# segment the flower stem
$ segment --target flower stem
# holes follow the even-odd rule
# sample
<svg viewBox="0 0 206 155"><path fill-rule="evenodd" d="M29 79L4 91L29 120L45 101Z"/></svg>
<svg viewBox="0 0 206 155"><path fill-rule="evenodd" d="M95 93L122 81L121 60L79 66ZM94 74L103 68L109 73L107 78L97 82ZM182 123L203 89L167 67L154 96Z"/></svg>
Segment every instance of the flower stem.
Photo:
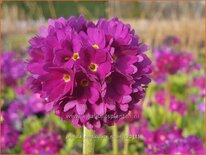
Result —
<svg viewBox="0 0 206 155"><path fill-rule="evenodd" d="M168 77L165 88L166 92L166 99L165 103L166 105L165 104L166 111L169 111L170 107L171 93L171 86L170 81L170 77L168 74ZM169 114L171 113L167 112L166 113L166 114L164 118L164 122L165 124L167 120L168 122Z"/></svg>
<svg viewBox="0 0 206 155"><path fill-rule="evenodd" d="M113 154L118 154L118 128L116 124L114 124L114 126L112 128L112 135L113 149Z"/></svg>
<svg viewBox="0 0 206 155"><path fill-rule="evenodd" d="M124 135L125 133L124 138L124 149L123 154L128 154L128 150L129 138L129 126L127 123L125 126L125 130L124 133L125 131Z"/></svg>
<svg viewBox="0 0 206 155"><path fill-rule="evenodd" d="M93 138L94 134L93 131L88 129L85 127L83 127L83 154L94 154L94 136Z"/></svg>

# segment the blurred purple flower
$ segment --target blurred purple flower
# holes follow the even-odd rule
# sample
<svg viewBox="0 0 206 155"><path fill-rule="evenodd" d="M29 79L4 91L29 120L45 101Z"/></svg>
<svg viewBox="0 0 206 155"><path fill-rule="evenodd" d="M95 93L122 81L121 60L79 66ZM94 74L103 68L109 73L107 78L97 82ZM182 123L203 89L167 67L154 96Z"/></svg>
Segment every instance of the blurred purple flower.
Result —
<svg viewBox="0 0 206 155"><path fill-rule="evenodd" d="M143 120L140 121L135 123L131 124L129 129L130 133L131 136L135 136L142 139L147 146L151 146L155 144L161 144L169 140L174 140L178 138L182 138L182 130L180 129L175 125L164 124L159 127L159 128L155 130L151 130L149 129L149 125L147 121L143 119Z"/></svg>
<svg viewBox="0 0 206 155"><path fill-rule="evenodd" d="M205 151L204 144L198 137L194 136L189 136L185 138L178 138L174 140L170 140L166 141L163 143L159 143L151 145L146 148L146 153L149 154L205 154Z"/></svg>
<svg viewBox="0 0 206 155"><path fill-rule="evenodd" d="M180 71L188 73L189 72L198 69L198 64L196 63L194 58L192 54L188 52L183 51L179 51L175 49L171 46L167 45L162 45L161 47L154 50L154 59L155 61L152 67L153 67L154 73L153 71L152 77L157 84L161 84L165 82L167 80L167 76L171 74L172 76Z"/></svg>
<svg viewBox="0 0 206 155"><path fill-rule="evenodd" d="M9 118L14 124L16 123L18 124L22 122L23 120L24 119L29 116L34 115L38 113L46 113L46 112L43 100L41 99L39 94L33 94L30 96L24 96L26 95L20 96L14 100L10 103L8 108L7 111Z"/></svg>
<svg viewBox="0 0 206 155"><path fill-rule="evenodd" d="M184 102L180 101L173 97L171 97L170 100L170 106L169 107L171 111L176 112L182 115L184 115L187 110L187 104Z"/></svg>
<svg viewBox="0 0 206 155"><path fill-rule="evenodd" d="M198 110L203 113L205 113L205 103L204 102L200 102L199 104L198 102Z"/></svg>
<svg viewBox="0 0 206 155"><path fill-rule="evenodd" d="M170 103L169 104L169 110L173 112L176 112L182 115L184 115L187 110L187 104L184 102L180 101L173 96L171 95L169 98ZM159 104L163 106L166 106L166 99L167 95L165 90L160 90L156 92L155 97L157 104Z"/></svg>
<svg viewBox="0 0 206 155"><path fill-rule="evenodd" d="M129 125L129 132L130 136L134 136L139 137L144 135L149 134L148 125L148 121L146 119L142 118L140 121L136 122L133 123ZM151 132L149 137L148 135L148 138L144 139L149 141L153 139L153 136ZM145 137L140 137L143 138Z"/></svg>
<svg viewBox="0 0 206 155"><path fill-rule="evenodd" d="M179 70L181 66L180 61L178 61L178 54L172 49L169 47L164 46L160 47L161 48L155 50L154 52L155 58L155 67L157 67L159 71L160 74L174 74Z"/></svg>
<svg viewBox="0 0 206 155"><path fill-rule="evenodd" d="M13 148L18 143L19 135L20 134L12 125L13 121L9 119L9 114L5 112L2 112L1 115L2 115L1 118L1 139L0 137L1 143L1 149L3 153L6 153L8 150L9 149Z"/></svg>
<svg viewBox="0 0 206 155"><path fill-rule="evenodd" d="M156 92L155 97L157 104L159 104L163 106L164 104L165 106L166 98L166 94L165 90L160 90Z"/></svg>
<svg viewBox="0 0 206 155"><path fill-rule="evenodd" d="M17 122L21 121L27 116L31 114L31 112L28 108L27 104L26 99L20 98L22 99L18 98L20 99L16 99L10 103L10 104L7 111L8 111L9 117L13 122Z"/></svg>
<svg viewBox="0 0 206 155"><path fill-rule="evenodd" d="M144 140L147 145L160 144L166 141L170 140L174 140L178 138L181 138L182 136L182 130L177 127L176 125L172 125L164 124L160 126L157 130L152 130L154 131L147 130L145 133L145 131L142 133L144 138ZM150 138L150 141L146 140L152 135L152 138Z"/></svg>
<svg viewBox="0 0 206 155"><path fill-rule="evenodd" d="M25 140L22 145L23 152L27 154L54 154L58 153L63 146L63 144L60 136L57 134L53 132L51 132L45 129L43 129L36 134L32 135Z"/></svg>
<svg viewBox="0 0 206 155"><path fill-rule="evenodd" d="M0 63L1 67L2 77L3 81L6 86L13 86L17 85L17 80L20 79L26 75L25 67L25 63L21 60L15 52L11 51L9 52L2 52L1 57L2 55L2 59Z"/></svg>
<svg viewBox="0 0 206 155"><path fill-rule="evenodd" d="M201 90L201 96L203 96L204 97L206 93L206 89L204 88L206 87L205 80L205 76L199 76L195 77L193 81L193 85Z"/></svg>

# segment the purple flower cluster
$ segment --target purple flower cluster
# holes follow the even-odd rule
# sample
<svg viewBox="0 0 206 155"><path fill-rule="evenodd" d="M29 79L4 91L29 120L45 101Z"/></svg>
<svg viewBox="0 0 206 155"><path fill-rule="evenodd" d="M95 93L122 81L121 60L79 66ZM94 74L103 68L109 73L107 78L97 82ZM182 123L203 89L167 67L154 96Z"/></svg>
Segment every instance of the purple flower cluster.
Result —
<svg viewBox="0 0 206 155"><path fill-rule="evenodd" d="M205 152L204 144L203 143L198 137L194 136L189 136L185 138L182 135L182 130L175 125L164 124L159 127L159 128L154 130L150 130L149 127L148 122L145 120L140 120L142 121L136 124L137 125L134 124L130 126L130 135L132 136L136 136L142 139L147 147L146 148L145 150L146 154L197 154L204 154Z"/></svg>
<svg viewBox="0 0 206 155"><path fill-rule="evenodd" d="M125 24L116 18L110 20L100 19L95 25L92 21L87 21L81 16L77 19L71 17L68 19L61 18L54 20L50 19L48 22L48 28L42 27L39 35L30 40L31 47L28 52L32 59L28 63L27 70L32 73L28 81L30 87L36 92L40 93L42 97L50 108L55 110L56 115L67 121L71 121L75 126L80 127L84 125L90 129L95 129L100 128L105 124L112 125L118 120L120 115L127 114L144 95L145 89L150 81L148 75L151 71L150 66L151 62L144 52L149 48L141 42L129 24Z"/></svg>
<svg viewBox="0 0 206 155"><path fill-rule="evenodd" d="M165 141L165 143L155 144L150 146L146 149L146 153L149 154L205 154L205 151L204 144L198 137L194 136L189 136L185 138L180 138L178 139Z"/></svg>
<svg viewBox="0 0 206 155"><path fill-rule="evenodd" d="M201 96L203 96L204 97L206 93L206 87L205 80L205 76L199 76L195 77L193 81L193 85L201 90Z"/></svg>
<svg viewBox="0 0 206 155"><path fill-rule="evenodd" d="M41 99L39 94L28 95L28 94L24 92L25 87L17 87L16 93L18 96L17 98L11 101L8 105L9 106L4 106L4 112L6 116L6 118L5 122L9 123L10 126L20 131L22 127L22 123L24 119L30 116L40 114L45 114L46 112L42 99ZM26 90L28 90L27 88Z"/></svg>
<svg viewBox="0 0 206 155"><path fill-rule="evenodd" d="M205 107L205 102L201 102L199 103L198 104L198 110L203 113L205 113L205 109L206 105Z"/></svg>
<svg viewBox="0 0 206 155"><path fill-rule="evenodd" d="M2 60L0 61L2 77L4 85L9 86L15 86L17 84L17 80L25 76L26 74L25 69L25 65L23 61L14 53L16 52L2 52L1 56L2 58Z"/></svg>
<svg viewBox="0 0 206 155"><path fill-rule="evenodd" d="M164 124L160 126L157 130L151 131L147 129L147 130L143 132L143 135L145 144L149 145L160 144L166 141L170 140L174 140L178 138L182 138L182 130L180 129L175 125L172 125Z"/></svg>
<svg viewBox="0 0 206 155"><path fill-rule="evenodd" d="M144 142L147 146L150 145L160 144L166 141L170 140L174 140L178 138L182 138L182 130L180 129L175 125L164 124L157 129L152 131L149 129L148 122L146 120L142 120L142 121L136 124L131 125L130 128L130 135L132 136L136 135L137 136L142 136L139 138L142 138Z"/></svg>
<svg viewBox="0 0 206 155"><path fill-rule="evenodd" d="M28 110L27 104L26 100L22 98L23 99L16 99L11 102L7 110L7 114L8 113L11 120L15 122L18 122L22 120L27 116L30 114L30 110Z"/></svg>
<svg viewBox="0 0 206 155"><path fill-rule="evenodd" d="M8 150L9 149L13 148L18 143L19 135L20 133L13 127L12 122L8 116L10 116L7 113L3 112L1 114L1 139L0 137L1 145L1 149L3 153L6 153Z"/></svg>
<svg viewBox="0 0 206 155"><path fill-rule="evenodd" d="M155 61L153 65L153 74L152 76L156 83L160 84L166 81L167 80L167 76L170 75L176 74L178 71L189 72L195 69L198 69L197 63L195 63L193 55L191 53L183 51L179 51L173 48L174 47L169 44L168 46L167 44L162 46L161 47L154 50L154 61Z"/></svg>
<svg viewBox="0 0 206 155"><path fill-rule="evenodd" d="M25 140L22 145L23 152L27 154L54 154L58 153L63 146L63 144L60 136L53 132L49 132L48 130L44 129L33 135L32 135Z"/></svg>
<svg viewBox="0 0 206 155"><path fill-rule="evenodd" d="M45 110L44 104L39 94L33 94L33 95L28 97L24 96L21 96L12 101L9 105L8 110L7 108L7 113L8 113L11 120L15 122L15 121L20 122L25 118L32 115L39 113L43 113L43 115L46 111Z"/></svg>
<svg viewBox="0 0 206 155"><path fill-rule="evenodd" d="M182 115L184 115L187 110L187 104L185 102L181 101L180 101L173 96L171 95L169 99L170 103L169 104L169 110L173 112L176 112ZM166 106L166 92L165 90L161 90L157 92L156 93L155 98L157 103L163 106Z"/></svg>

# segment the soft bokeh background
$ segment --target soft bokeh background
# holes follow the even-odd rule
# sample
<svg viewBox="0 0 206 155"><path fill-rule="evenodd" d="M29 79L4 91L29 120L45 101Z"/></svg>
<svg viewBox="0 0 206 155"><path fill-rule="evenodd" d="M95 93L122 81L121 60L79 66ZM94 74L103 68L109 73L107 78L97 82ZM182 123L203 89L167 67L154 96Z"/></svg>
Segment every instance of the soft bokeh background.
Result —
<svg viewBox="0 0 206 155"><path fill-rule="evenodd" d="M162 84L156 83L154 80L150 85L145 98L143 110L143 121L147 120L149 130L154 131L158 131L163 124L177 125L182 131L182 136L194 135L198 137L201 141L205 140L204 128L205 100L204 96L205 80L204 74L205 56L204 52L205 48L204 36L205 32L204 25L205 5L205 1L193 2L133 2L115 1L93 2L4 2L2 5L3 14L2 12L1 23L2 51L13 51L18 54L18 58L25 62L28 57L26 51L28 47L28 41L32 36L36 35L40 26L47 24L47 19L52 18L76 16L83 15L87 19L93 20L95 22L98 18L103 17L108 18L117 17L126 23L129 23L139 36L142 41L150 46L149 57L154 60L154 50L162 46L165 39L169 36L174 36L181 41L175 49L178 51L184 51L192 55L194 63L200 67L189 72L181 71L173 75L169 75L167 81ZM11 145L16 142L10 142L7 135L6 153L23 153L22 144L30 135L38 133L41 129L45 128L58 134L63 144L48 144L48 146L54 148L56 145L62 149L58 152L65 153L81 153L82 147L82 138L64 138L69 136L81 135L82 129L77 129L68 122L66 123L61 121L53 113L45 114L41 112L25 116L18 120L15 126L18 130L19 138L17 138L18 143L13 146ZM170 89L169 93L173 95L179 100L185 102L187 106L186 114L182 115L170 111L156 102L155 97L159 90L167 90L167 83L170 83ZM7 111L9 106L20 96L17 92L17 89L26 82L25 77L18 81L16 87L4 85L1 96L2 107L2 111ZM112 144L108 137L96 139L95 149L95 153L112 153ZM129 139L129 153L133 154L138 152L143 154L148 146L143 140L137 139ZM99 131L99 134L107 135L111 135L111 129L109 128L103 131ZM124 124L119 124L119 131L120 135L124 134ZM133 124L129 124L130 130L135 129L133 125L141 126L138 120ZM123 148L124 139L119 139L119 148ZM201 77L200 85L194 84L197 77ZM22 114L21 110L15 113L17 116ZM31 103L30 98L23 102L27 102ZM1 139L1 143L5 143L5 139ZM136 135L143 134L136 131ZM4 116L2 122L6 120ZM120 149L119 152L124 151Z"/></svg>

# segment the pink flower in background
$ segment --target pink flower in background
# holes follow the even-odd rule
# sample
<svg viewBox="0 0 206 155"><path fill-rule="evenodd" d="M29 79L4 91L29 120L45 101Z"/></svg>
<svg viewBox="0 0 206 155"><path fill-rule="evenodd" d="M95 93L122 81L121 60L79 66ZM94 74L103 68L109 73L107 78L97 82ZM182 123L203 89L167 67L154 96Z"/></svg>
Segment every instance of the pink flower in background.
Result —
<svg viewBox="0 0 206 155"><path fill-rule="evenodd" d="M155 50L154 52L155 58L155 65L158 69L160 74L174 74L179 70L181 66L180 61L178 61L178 56L176 52L171 48L169 47L164 46L160 47L161 48Z"/></svg>
<svg viewBox="0 0 206 155"><path fill-rule="evenodd" d="M195 77L193 81L193 85L201 90L201 95L204 96L205 96L206 92L205 85L205 76L198 76L196 77Z"/></svg>
<svg viewBox="0 0 206 155"><path fill-rule="evenodd" d="M185 138L178 138L174 140L164 141L166 142L158 144L154 144L150 146L149 145L147 149L146 147L146 153L149 154L205 154L205 151L204 144L198 137L194 136L189 136Z"/></svg>
<svg viewBox="0 0 206 155"><path fill-rule="evenodd" d="M64 146L63 145L61 138L57 133L48 131L49 130L44 129L35 134L34 134L30 136L23 142L22 147L24 153L29 154L54 154L59 153L60 149Z"/></svg>
<svg viewBox="0 0 206 155"><path fill-rule="evenodd" d="M130 136L134 136L136 137L144 139L144 141L146 143L152 141L153 141L153 133L151 132L149 132L148 127L148 123L149 123L146 119L142 118L139 122L134 122L131 124L130 124L129 128L129 132ZM144 137L145 135L149 135L147 139L146 137L145 140Z"/></svg>
<svg viewBox="0 0 206 155"><path fill-rule="evenodd" d="M184 102L180 101L173 97L170 98L170 103L169 107L171 111L176 112L182 115L184 115L187 110L187 104Z"/></svg>
<svg viewBox="0 0 206 155"><path fill-rule="evenodd" d="M1 150L3 153L8 151L10 149L14 147L15 147L18 142L19 137L20 133L17 129L14 128L13 124L13 120L10 120L9 115L8 113L4 112L2 113L1 114L1 139L0 137L1 143Z"/></svg>
<svg viewBox="0 0 206 155"><path fill-rule="evenodd" d="M152 77L156 83L160 85L166 81L167 81L167 77L170 75L173 75L177 73L182 72L186 73L190 72L194 70L198 70L199 68L199 64L195 62L195 60L194 56L190 53L185 51L181 51L174 46L180 43L180 42L178 37L172 36L168 36L160 47L155 49L153 53L154 53L154 61L153 66L152 66L154 71L153 72Z"/></svg>
<svg viewBox="0 0 206 155"><path fill-rule="evenodd" d="M198 110L203 113L205 113L205 102L202 102L198 103Z"/></svg>
<svg viewBox="0 0 206 155"><path fill-rule="evenodd" d="M29 41L30 45L29 54L31 58L28 63L27 69L32 74L28 79L29 87L44 98L45 104L50 105L51 109L54 109L56 115L66 121L70 121L77 127L85 126L90 129L97 129L102 128L105 124L112 125L134 108L134 105L144 97L145 89L151 80L148 76L151 72L151 61L144 53L149 48L141 42L129 24L125 24L116 18L110 20L100 19L96 24L90 21L86 21L81 15L78 19L71 17L68 19L61 18L53 20L49 20L48 27L41 27L40 34Z"/></svg>
<svg viewBox="0 0 206 155"><path fill-rule="evenodd" d="M7 113L8 120L6 121L10 120L10 125L19 130L21 130L22 129L23 121L28 117L33 115L42 116L46 113L46 111L43 99L41 97L40 99L40 94L34 94L30 95L29 93L24 90L25 88L28 92L28 89L23 87L24 88L20 87L17 92L18 96L8 104L8 105L4 111L6 113ZM20 90L24 89L23 90L23 91Z"/></svg>
<svg viewBox="0 0 206 155"><path fill-rule="evenodd" d="M154 81L159 85L160 85L167 81L167 75L165 74L161 74L159 70L159 69L154 66L151 68L153 68L153 72L151 76Z"/></svg>
<svg viewBox="0 0 206 155"><path fill-rule="evenodd" d="M1 55L2 59L0 63L1 67L2 76L3 82L6 86L15 86L17 85L17 81L22 78L26 75L25 64L15 52L11 51L10 52L4 51Z"/></svg>
<svg viewBox="0 0 206 155"><path fill-rule="evenodd" d="M23 120L28 114L29 116L30 111L28 110L27 103L25 99L17 99L13 101L12 101L9 106L7 111L8 111L10 119L14 122L17 122Z"/></svg>
<svg viewBox="0 0 206 155"><path fill-rule="evenodd" d="M166 98L166 91L164 90L160 90L156 92L155 97L157 104L159 104L163 106L164 104L165 106Z"/></svg>
<svg viewBox="0 0 206 155"><path fill-rule="evenodd" d="M184 102L177 99L172 95L170 95L169 100L170 101L169 104L169 110L173 112L176 112L182 115L184 115L187 110L187 104ZM167 106L166 105L167 98L166 100L167 95L165 90L159 90L161 91L157 91L155 97L157 104L159 104L163 106Z"/></svg>
<svg viewBox="0 0 206 155"><path fill-rule="evenodd" d="M159 128L155 130L151 130L149 129L148 122L145 120L141 120L139 123L133 124L130 127L130 135L135 135L143 139L144 143L148 146L150 145L159 144L163 143L169 140L174 140L178 138L182 138L182 130L180 129L175 125L164 124L159 127Z"/></svg>

